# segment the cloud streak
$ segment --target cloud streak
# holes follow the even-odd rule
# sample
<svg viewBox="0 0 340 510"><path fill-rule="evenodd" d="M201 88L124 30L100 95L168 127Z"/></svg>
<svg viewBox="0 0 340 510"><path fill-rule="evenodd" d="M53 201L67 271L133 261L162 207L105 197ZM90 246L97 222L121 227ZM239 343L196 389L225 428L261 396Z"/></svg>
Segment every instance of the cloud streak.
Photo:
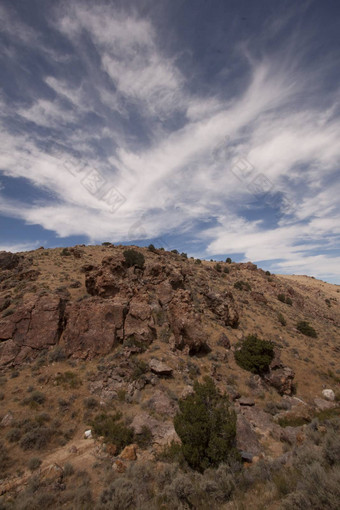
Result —
<svg viewBox="0 0 340 510"><path fill-rule="evenodd" d="M290 48L279 47L275 52L257 56L249 50L249 42L242 40L237 45L245 70L241 89L229 99L223 90L200 94L192 84L195 77L177 64L179 55L165 48L155 19L139 15L137 10L116 10L103 4L95 5L76 3L56 8L50 19L50 27L68 48L67 56L60 47L45 47L43 51L55 55L49 70L41 74L33 89L35 95L20 103L5 101L0 119L2 147L0 154L0 169L6 177L27 179L32 185L48 194L48 198L37 201L13 200L2 190L0 210L4 215L16 217L54 232L59 236L85 235L96 242L105 239L128 241L141 236L151 238L176 234L201 245L200 256L212 257L227 254L242 254L244 259L267 262L267 266L278 270L311 272L318 276L338 276L340 207L338 203L340 150L338 143L340 132L338 91L322 87L327 61L321 68L305 62L309 42L301 39L299 49L293 57ZM112 214L104 192L92 193L86 185L85 178L93 172L100 175L107 191L113 187L127 200ZM15 29L23 23L3 7L0 15L7 20L6 37L13 38ZM22 41L35 47L42 36L31 28L22 29ZM253 171L248 180L233 171L240 160L246 160ZM253 176L270 190L254 195ZM288 16L279 22L280 30L293 18ZM78 170L70 171L75 160ZM133 229L141 221L143 229Z"/></svg>

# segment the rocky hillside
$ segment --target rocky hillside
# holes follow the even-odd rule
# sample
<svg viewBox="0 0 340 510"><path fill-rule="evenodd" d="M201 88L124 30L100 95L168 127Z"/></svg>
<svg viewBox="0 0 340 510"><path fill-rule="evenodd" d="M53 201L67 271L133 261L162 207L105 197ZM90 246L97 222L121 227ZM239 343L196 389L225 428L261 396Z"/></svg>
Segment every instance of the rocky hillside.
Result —
<svg viewBox="0 0 340 510"><path fill-rule="evenodd" d="M271 275L251 263L206 262L159 249L117 246L105 242L104 246L77 246L66 249L44 249L18 254L0 252L0 422L0 436L5 454L3 459L0 486L4 505L11 501L20 506L20 494L29 489L34 472L51 497L56 508L86 508L85 503L77 503L74 495L80 491L79 472L87 468L84 485L91 493L91 501L96 501L108 483L103 474L110 464L110 477L119 477L132 464L149 462L164 466L159 458L166 445L179 440L172 423L178 409L178 400L193 392L193 381L210 375L222 393L227 393L237 414L237 446L245 462L256 464L259 459L282 459L286 452L304 444L307 436L306 427L315 419L338 414L340 335L340 287L303 276ZM109 413L117 410L134 433L134 442L122 452L99 437L84 439L85 430L92 430L98 412ZM265 373L254 374L241 368L234 357L249 334L273 342L274 356ZM72 494L63 504L50 487L52 482L63 486ZM38 454L37 468L27 467ZM150 438L136 446L137 436ZM71 463L73 472L66 476L65 469ZM200 508L186 504L180 508ZM143 508L137 505L123 508Z"/></svg>

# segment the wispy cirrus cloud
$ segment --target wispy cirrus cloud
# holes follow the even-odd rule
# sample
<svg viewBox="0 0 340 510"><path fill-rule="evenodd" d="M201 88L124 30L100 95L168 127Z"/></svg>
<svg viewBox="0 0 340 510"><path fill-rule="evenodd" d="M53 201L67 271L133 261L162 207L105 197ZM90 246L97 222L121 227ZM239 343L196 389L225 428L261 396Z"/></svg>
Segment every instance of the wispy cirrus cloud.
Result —
<svg viewBox="0 0 340 510"><path fill-rule="evenodd" d="M151 238L175 234L200 245L200 256L242 254L245 259L267 261L268 267L290 271L304 270L320 276L338 274L339 224L338 183L340 156L339 140L340 130L338 90L324 85L330 62L325 58L322 65L314 65L308 58L311 42L310 34L295 36L299 44L294 53L292 46L279 45L274 52L254 51L263 46L263 34L234 42L242 65L242 87L229 93L228 70L225 86L210 93L192 86L195 75L178 64L178 54L165 46L155 18L139 14L138 9L116 9L105 4L74 3L56 5L49 19L49 27L61 44L43 48L44 56L50 51L54 56L49 65L38 75L25 102L5 101L1 119L1 137L0 168L7 177L24 178L49 196L35 201L12 199L2 190L0 209L3 213L52 230L59 236L86 235L93 240L113 239L128 241L141 235ZM85 179L92 172L97 172L106 184L103 189L116 188L125 200L113 215L104 192L94 193L86 186ZM6 37L14 39L14 29L23 23L14 13L3 9L1 15L7 19ZM292 22L293 15L265 21L264 26L278 26L265 35L271 37ZM26 43L34 45L43 36L28 26L23 32ZM239 161L246 161L248 176L237 174L234 170ZM253 179L257 176L267 190L254 191ZM72 173L68 161L78 160L78 170ZM143 229L133 228L142 222Z"/></svg>

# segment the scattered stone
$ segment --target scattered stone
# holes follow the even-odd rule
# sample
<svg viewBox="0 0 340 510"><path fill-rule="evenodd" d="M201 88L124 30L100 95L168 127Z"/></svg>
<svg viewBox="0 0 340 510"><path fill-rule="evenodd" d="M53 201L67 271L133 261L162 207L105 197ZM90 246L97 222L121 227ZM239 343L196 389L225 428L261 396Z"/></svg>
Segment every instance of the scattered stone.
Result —
<svg viewBox="0 0 340 510"><path fill-rule="evenodd" d="M180 398L183 399L194 393L194 390L192 386L188 385L182 390L182 392Z"/></svg>
<svg viewBox="0 0 340 510"><path fill-rule="evenodd" d="M177 403L170 399L167 394L160 390L156 390L148 402L148 407L158 414L162 414L173 417L177 413L178 407Z"/></svg>
<svg viewBox="0 0 340 510"><path fill-rule="evenodd" d="M11 425L12 421L13 423L14 417L10 410L2 419L0 423L0 424L2 427L6 427L10 425Z"/></svg>
<svg viewBox="0 0 340 510"><path fill-rule="evenodd" d="M237 402L242 406L253 406L255 405L255 401L252 398L248 397L242 397L237 400Z"/></svg>
<svg viewBox="0 0 340 510"><path fill-rule="evenodd" d="M226 349L230 349L231 345L231 343L228 337L223 333L222 333L217 343L220 346L224 347Z"/></svg>
<svg viewBox="0 0 340 510"><path fill-rule="evenodd" d="M254 455L252 453L244 451L241 451L241 457L243 462L245 462L252 463L253 461Z"/></svg>
<svg viewBox="0 0 340 510"><path fill-rule="evenodd" d="M105 451L111 456L115 456L117 452L117 446L115 444L109 443L105 445Z"/></svg>
<svg viewBox="0 0 340 510"><path fill-rule="evenodd" d="M241 395L237 389L233 386L228 385L227 387L226 385L226 391L229 397L232 401L234 401L241 397Z"/></svg>
<svg viewBox="0 0 340 510"><path fill-rule="evenodd" d="M314 403L319 410L323 411L329 409L331 409L335 407L335 404L332 402L318 397L314 399Z"/></svg>
<svg viewBox="0 0 340 510"><path fill-rule="evenodd" d="M249 421L240 413L237 414L236 432L236 436L237 448L242 451L247 451L253 455L257 455L261 453L261 447L257 435Z"/></svg>
<svg viewBox="0 0 340 510"><path fill-rule="evenodd" d="M163 362L156 359L152 359L149 363L149 366L152 372L158 375L165 376L171 376L173 372L173 369Z"/></svg>
<svg viewBox="0 0 340 510"><path fill-rule="evenodd" d="M84 434L85 439L91 439L92 437L92 430L90 429L88 430L86 430Z"/></svg>
<svg viewBox="0 0 340 510"><path fill-rule="evenodd" d="M137 454L136 454L138 446L136 444L133 444L126 446L120 454L120 458L124 460L126 460L133 461L137 459Z"/></svg>
<svg viewBox="0 0 340 510"><path fill-rule="evenodd" d="M126 466L121 460L117 459L116 459L113 464L112 466L113 470L117 472L118 473L123 473L125 472L127 468Z"/></svg>
<svg viewBox="0 0 340 510"><path fill-rule="evenodd" d="M333 390L331 389L324 389L322 392L323 397L327 400L333 402L335 399L335 394Z"/></svg>

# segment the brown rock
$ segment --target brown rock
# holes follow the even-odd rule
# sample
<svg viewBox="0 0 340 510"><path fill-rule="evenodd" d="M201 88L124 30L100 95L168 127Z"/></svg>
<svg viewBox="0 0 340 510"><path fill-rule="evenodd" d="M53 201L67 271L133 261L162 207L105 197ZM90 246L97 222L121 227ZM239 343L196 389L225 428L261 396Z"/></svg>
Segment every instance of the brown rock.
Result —
<svg viewBox="0 0 340 510"><path fill-rule="evenodd" d="M60 297L53 295L44 295L42 296L33 298L28 302L15 310L13 314L6 317L0 320L0 364L17 363L36 357L39 350L55 344L58 342L62 329L62 324L64 312L64 304Z"/></svg>
<svg viewBox="0 0 340 510"><path fill-rule="evenodd" d="M242 406L253 406L255 405L255 401L252 398L248 397L241 397L236 401Z"/></svg>
<svg viewBox="0 0 340 510"><path fill-rule="evenodd" d="M267 304L267 300L263 293L254 291L253 290L250 294L254 301L258 303Z"/></svg>
<svg viewBox="0 0 340 510"><path fill-rule="evenodd" d="M23 258L18 255L10 252L1 251L0 254L0 269L5 270L11 270L17 267L22 259Z"/></svg>
<svg viewBox="0 0 340 510"><path fill-rule="evenodd" d="M155 390L152 396L149 400L147 406L153 411L159 414L162 414L173 417L177 413L178 405L167 396L163 391L159 390Z"/></svg>
<svg viewBox="0 0 340 510"><path fill-rule="evenodd" d="M117 452L117 446L115 444L109 443L107 444L105 449L107 453L111 456L115 456Z"/></svg>
<svg viewBox="0 0 340 510"><path fill-rule="evenodd" d="M314 403L317 408L322 411L325 410L334 408L336 405L337 404L318 397L314 399Z"/></svg>
<svg viewBox="0 0 340 510"><path fill-rule="evenodd" d="M163 362L156 359L151 359L149 363L149 366L152 372L158 375L168 376L172 376L173 369Z"/></svg>
<svg viewBox="0 0 340 510"><path fill-rule="evenodd" d="M232 292L225 292L220 294L210 291L205 294L206 301L209 308L218 318L222 324L226 326L230 326L233 328L237 328L239 323L239 314Z"/></svg>
<svg viewBox="0 0 340 510"><path fill-rule="evenodd" d="M121 459L126 460L133 461L137 459L137 455L136 454L138 447L136 444L133 444L126 446L121 453L120 456Z"/></svg>
<svg viewBox="0 0 340 510"><path fill-rule="evenodd" d="M202 332L201 319L199 315L195 313L192 302L190 292L182 290L178 290L170 303L168 312L169 320L174 336L174 347L181 350L187 347L190 353L193 354L201 351L207 349L206 340Z"/></svg>
<svg viewBox="0 0 340 510"><path fill-rule="evenodd" d="M113 470L117 472L118 473L123 473L125 472L127 468L126 466L121 460L117 459L116 459L113 464L112 466Z"/></svg>
<svg viewBox="0 0 340 510"><path fill-rule="evenodd" d="M231 345L231 343L228 337L223 333L222 333L217 343L218 345L223 347L227 349L230 349Z"/></svg>
<svg viewBox="0 0 340 510"><path fill-rule="evenodd" d="M259 441L256 433L248 420L241 414L237 414L236 433L237 448L243 451L251 453L253 455L257 455L261 453L261 449Z"/></svg>
<svg viewBox="0 0 340 510"><path fill-rule="evenodd" d="M133 336L138 341L147 345L151 344L156 337L156 332L154 322L152 315L152 310L150 306L147 302L145 296L139 296L131 299L129 306L129 311L125 321L125 334L126 338Z"/></svg>
<svg viewBox="0 0 340 510"><path fill-rule="evenodd" d="M116 343L124 324L124 318L127 308L127 301L118 297L112 300L103 300L99 298L93 298L80 302L68 305L66 309L66 325L62 341L64 347L67 354L80 358L92 358L97 355L104 355L109 353Z"/></svg>
<svg viewBox="0 0 340 510"><path fill-rule="evenodd" d="M281 395L285 394L287 395L291 395L293 390L293 385L294 373L292 369L288 367L284 366L283 368L279 368L271 371L265 377L265 381L272 386L276 388Z"/></svg>

